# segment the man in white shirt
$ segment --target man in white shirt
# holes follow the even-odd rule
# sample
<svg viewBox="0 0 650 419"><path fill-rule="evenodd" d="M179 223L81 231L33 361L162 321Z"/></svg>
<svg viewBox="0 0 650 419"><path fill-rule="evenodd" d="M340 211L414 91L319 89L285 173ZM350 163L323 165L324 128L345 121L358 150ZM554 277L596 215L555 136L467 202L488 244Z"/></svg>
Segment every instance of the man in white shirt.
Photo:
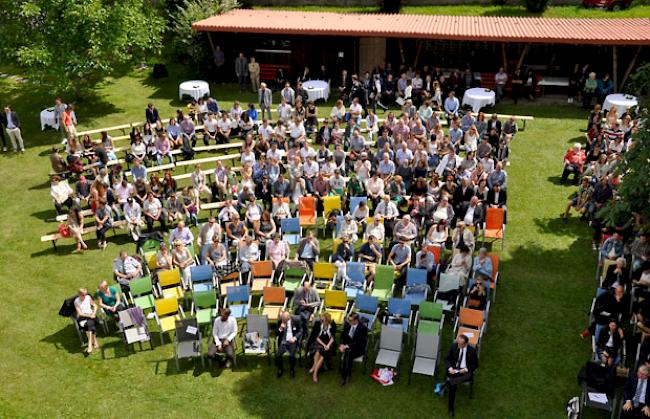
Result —
<svg viewBox="0 0 650 419"><path fill-rule="evenodd" d="M396 204L390 200L390 195L383 195L382 200L375 208L375 215L381 216L384 220L384 226L386 231L388 235L392 237L393 226L396 218L399 214Z"/></svg>
<svg viewBox="0 0 650 419"><path fill-rule="evenodd" d="M508 80L508 76L503 67L500 67L498 72L495 75L495 84L496 102L498 103L503 96L504 90Z"/></svg>
<svg viewBox="0 0 650 419"><path fill-rule="evenodd" d="M226 369L230 367L231 362L234 362L234 351L232 343L238 334L238 327L236 319L230 316L231 312L229 308L223 308L220 312L220 316L215 319L213 325L213 336L214 342L208 349L208 358L216 358L219 353L225 354L226 360L225 365Z"/></svg>
<svg viewBox="0 0 650 419"><path fill-rule="evenodd" d="M357 126L360 126L361 120L361 116L363 109L359 102L358 98L354 98L349 108L350 118L355 120Z"/></svg>
<svg viewBox="0 0 650 419"><path fill-rule="evenodd" d="M152 192L149 192L146 199L143 204L143 212L147 226L148 233L152 233L153 229L154 222L158 221L160 223L161 229L164 233L168 230L166 224L166 218L163 212L162 204L158 198L156 198Z"/></svg>
<svg viewBox="0 0 650 419"><path fill-rule="evenodd" d="M285 151L278 148L278 144L275 141L271 143L270 148L267 152L266 155L268 161L273 160L277 162L280 162L285 154Z"/></svg>
<svg viewBox="0 0 650 419"><path fill-rule="evenodd" d="M385 185L384 180L379 177L377 172L375 170L370 178L366 183L366 190L369 198L373 203L373 207L376 208L379 202L384 195Z"/></svg>
<svg viewBox="0 0 650 419"><path fill-rule="evenodd" d="M258 133L261 138L265 140L270 142L272 133L273 133L273 127L269 124L268 119L264 118L262 121L262 125L258 128Z"/></svg>
<svg viewBox="0 0 650 419"><path fill-rule="evenodd" d="M305 181L308 192L311 193L313 192L313 188L312 184L318 174L320 170L318 163L314 161L313 156L307 155L306 161L303 167L303 177Z"/></svg>
<svg viewBox="0 0 650 419"><path fill-rule="evenodd" d="M169 242L171 246L175 242L173 241L179 240L183 242L187 246L192 246L193 244L194 238L193 234L190 229L185 227L185 221L180 221L175 229L170 233L169 238Z"/></svg>
<svg viewBox="0 0 650 419"><path fill-rule="evenodd" d="M128 197L125 204L123 208L124 215L127 222L127 229L129 233L132 237L134 241L137 241L141 235L141 228L144 223L142 219L142 214L141 207L132 197Z"/></svg>
<svg viewBox="0 0 650 419"><path fill-rule="evenodd" d="M286 124L290 121L292 112L293 112L292 105L291 107L290 103L283 97L282 96L281 103L278 107L277 111L278 117L279 120Z"/></svg>
<svg viewBox="0 0 650 419"><path fill-rule="evenodd" d="M473 374L479 365L477 353L475 348L469 345L469 338L463 334L459 336L452 345L445 360L447 369L447 375L446 384L449 390L448 403L449 416L454 417L454 412L455 396L458 384L473 380ZM440 385L436 385L436 393L441 393L442 389Z"/></svg>
<svg viewBox="0 0 650 419"><path fill-rule="evenodd" d="M290 372L291 376L295 378L295 372L296 354L298 349L298 345L302 340L303 331L302 322L299 316L293 316L286 311L281 314L281 321L278 326L277 335L277 349L275 359L277 369L277 376L280 377L284 374L283 357L284 352L289 352Z"/></svg>
<svg viewBox="0 0 650 419"><path fill-rule="evenodd" d="M407 142L402 142L400 148L396 154L396 158L397 164L404 167L409 166L413 159L414 158L413 153L407 146Z"/></svg>
<svg viewBox="0 0 650 419"><path fill-rule="evenodd" d="M229 143L229 138L232 128L232 124L226 112L223 112L221 117L217 123L217 142L222 144Z"/></svg>
<svg viewBox="0 0 650 419"><path fill-rule="evenodd" d="M136 259L128 255L126 251L122 250L119 254L119 257L113 261L113 271L118 282L123 286L128 287L129 281L142 277L143 271L141 263Z"/></svg>
<svg viewBox="0 0 650 419"><path fill-rule="evenodd" d="M304 142L306 138L306 131L303 124L302 120L297 116L289 125L289 133L290 137L293 142Z"/></svg>
<svg viewBox="0 0 650 419"><path fill-rule="evenodd" d="M50 193L53 199L57 215L60 215L64 206L71 208L74 203L73 200L73 196L74 192L67 181L61 181L61 177L55 175L52 179L51 189Z"/></svg>
<svg viewBox="0 0 650 419"><path fill-rule="evenodd" d="M379 243L383 243L385 236L385 229L383 224L381 221L381 216L376 214L373 218L373 222L368 224L366 228L366 236L368 237L373 236Z"/></svg>

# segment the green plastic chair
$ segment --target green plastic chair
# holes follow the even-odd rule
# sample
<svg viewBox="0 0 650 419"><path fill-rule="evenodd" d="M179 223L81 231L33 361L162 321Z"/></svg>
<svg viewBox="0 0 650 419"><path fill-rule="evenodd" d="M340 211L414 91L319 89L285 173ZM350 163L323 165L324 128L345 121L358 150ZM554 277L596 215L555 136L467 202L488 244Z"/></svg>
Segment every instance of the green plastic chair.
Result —
<svg viewBox="0 0 650 419"><path fill-rule="evenodd" d="M283 280L282 284L285 289L286 293L294 293L297 288L301 286L302 283L306 276L306 271L301 268L287 268L283 274Z"/></svg>
<svg viewBox="0 0 650 419"><path fill-rule="evenodd" d="M141 248L143 253L153 251L153 252L157 252L159 250L160 246L160 242L155 240L146 240L144 244L143 244Z"/></svg>
<svg viewBox="0 0 650 419"><path fill-rule="evenodd" d="M139 307L144 311L154 308L155 293L150 276L146 276L129 282L129 296L133 304Z"/></svg>
<svg viewBox="0 0 650 419"><path fill-rule="evenodd" d="M382 302L387 302L388 298L392 296L394 285L394 271L391 266L381 265L376 265L376 270L373 288L370 295L378 298Z"/></svg>
<svg viewBox="0 0 650 419"><path fill-rule="evenodd" d="M213 319L217 316L218 308L218 301L216 295L213 290L208 290L210 291L195 292L193 296L193 300L191 312L195 314L199 326L207 324L211 324Z"/></svg>
<svg viewBox="0 0 650 419"><path fill-rule="evenodd" d="M443 305L435 302L423 301L420 305L416 318L417 333L422 334L428 334L439 335L441 331L444 318Z"/></svg>

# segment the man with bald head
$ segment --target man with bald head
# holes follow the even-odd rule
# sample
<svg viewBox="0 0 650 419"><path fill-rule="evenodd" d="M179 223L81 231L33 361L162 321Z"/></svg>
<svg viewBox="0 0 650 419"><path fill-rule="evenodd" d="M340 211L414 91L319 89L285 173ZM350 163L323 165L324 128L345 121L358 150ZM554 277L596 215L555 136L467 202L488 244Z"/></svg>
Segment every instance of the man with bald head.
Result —
<svg viewBox="0 0 650 419"><path fill-rule="evenodd" d="M296 354L299 348L303 333L303 328L301 320L299 316L295 316L286 311L281 314L281 319L277 333L277 349L275 357L275 361L277 369L277 375L279 379L284 374L283 356L285 352L289 352L290 374L293 379L295 375Z"/></svg>
<svg viewBox="0 0 650 419"><path fill-rule="evenodd" d="M624 389L624 401L621 418L646 418L650 417L650 394L648 394L648 376L650 371L646 365L641 365L636 372L631 372L626 382Z"/></svg>

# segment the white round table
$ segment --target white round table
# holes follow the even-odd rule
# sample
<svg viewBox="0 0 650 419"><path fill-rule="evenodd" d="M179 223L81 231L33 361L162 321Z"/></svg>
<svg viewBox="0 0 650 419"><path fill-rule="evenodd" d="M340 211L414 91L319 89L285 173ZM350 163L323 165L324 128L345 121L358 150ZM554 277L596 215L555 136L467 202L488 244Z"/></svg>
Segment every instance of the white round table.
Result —
<svg viewBox="0 0 650 419"><path fill-rule="evenodd" d="M616 106L618 114L620 115L624 113L629 109L634 106L638 106L638 98L633 96L618 93L607 95L604 101L603 109L607 110L611 109L612 106Z"/></svg>
<svg viewBox="0 0 650 419"><path fill-rule="evenodd" d="M190 96L196 100L200 98L210 94L210 90L208 82L199 80L191 80L183 82L179 85L179 99L183 100L181 99L186 95Z"/></svg>
<svg viewBox="0 0 650 419"><path fill-rule="evenodd" d="M326 81L316 80L311 80L303 82L303 86L308 93L308 97L310 101L315 101L321 99L327 101L329 96L330 90L329 85Z"/></svg>
<svg viewBox="0 0 650 419"><path fill-rule="evenodd" d="M483 88L472 88L465 91L463 98L462 105L469 105L474 112L478 112L482 108L486 106L495 104L495 92L491 90Z"/></svg>
<svg viewBox="0 0 650 419"><path fill-rule="evenodd" d="M58 130L59 128L59 124L55 117L55 111L54 107L53 107L42 110L40 113L40 117L41 127L43 131L48 126Z"/></svg>

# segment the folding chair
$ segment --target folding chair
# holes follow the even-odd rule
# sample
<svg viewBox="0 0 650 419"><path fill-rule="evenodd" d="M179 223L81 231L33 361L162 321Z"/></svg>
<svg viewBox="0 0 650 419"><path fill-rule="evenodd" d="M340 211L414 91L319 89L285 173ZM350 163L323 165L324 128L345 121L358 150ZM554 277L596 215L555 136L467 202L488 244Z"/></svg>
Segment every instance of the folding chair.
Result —
<svg viewBox="0 0 650 419"><path fill-rule="evenodd" d="M281 287L264 287L262 297L259 302L258 308L258 312L268 317L271 322L277 322L281 313L286 310L288 301L286 294L285 289Z"/></svg>
<svg viewBox="0 0 650 419"><path fill-rule="evenodd" d="M386 319L386 324L391 327L400 328L404 333L408 334L412 318L411 304L409 300L398 298L389 298L387 308L388 316Z"/></svg>
<svg viewBox="0 0 650 419"><path fill-rule="evenodd" d="M304 196L299 198L298 212L299 218L299 222L300 226L307 227L316 227L316 199L312 196Z"/></svg>
<svg viewBox="0 0 650 419"><path fill-rule="evenodd" d="M326 312L330 314L334 322L339 325L343 324L349 308L349 304L346 293L344 291L327 289L325 292L325 297L321 303L320 311L321 313Z"/></svg>
<svg viewBox="0 0 650 419"><path fill-rule="evenodd" d="M251 270L249 273L249 283L251 287L251 292L259 293L263 291L264 287L267 287L271 285L275 274L272 261L268 260L263 261L256 261L251 263Z"/></svg>
<svg viewBox="0 0 650 419"><path fill-rule="evenodd" d="M436 265L438 271L439 267L440 266L444 256L444 247L432 245L426 245L422 247L423 252L424 251L433 254L434 258L434 262Z"/></svg>
<svg viewBox="0 0 650 419"><path fill-rule="evenodd" d="M129 282L129 298L132 304L139 307L144 311L149 310L154 308L154 301L158 295L150 277L146 276Z"/></svg>
<svg viewBox="0 0 650 419"><path fill-rule="evenodd" d="M504 208L487 208L486 212L485 221L483 225L483 242L485 243L486 239L501 240L501 249L503 250L505 239Z"/></svg>
<svg viewBox="0 0 650 419"><path fill-rule="evenodd" d="M140 346L141 351L142 349L142 342L149 342L152 350L153 350L152 340L151 337L146 320L140 325L135 324L128 310L123 310L118 313L118 327L122 335L122 339L125 345L127 352L130 345L135 345L137 342Z"/></svg>
<svg viewBox="0 0 650 419"><path fill-rule="evenodd" d="M363 196L365 197L352 197L350 198L349 209L349 213L352 215L361 202L363 202L367 204L367 197Z"/></svg>
<svg viewBox="0 0 650 419"><path fill-rule="evenodd" d="M268 362L270 365L270 335L267 315L253 314L248 314L246 318L245 332L243 340L242 351L246 364L248 360L246 355L257 355L266 353Z"/></svg>
<svg viewBox="0 0 650 419"><path fill-rule="evenodd" d="M365 291L366 286L365 269L365 263L361 262L348 262L346 265L346 273L348 278L344 280L343 287L348 298L350 299L354 299Z"/></svg>
<svg viewBox="0 0 650 419"><path fill-rule="evenodd" d="M461 278L457 275L443 273L440 275L438 288L434 295L434 302L442 302L444 312L454 313L459 303L459 291L461 284Z"/></svg>
<svg viewBox="0 0 650 419"><path fill-rule="evenodd" d="M617 406L618 402L618 398L616 394L614 370L608 367L595 362L588 362L586 366L586 379L581 383L582 391L580 397L580 404L581 408L590 408L599 410L603 410L610 413L609 417L612 419L617 417L621 408ZM604 393L607 397L607 401L604 403L594 400L592 400L588 397L589 393ZM604 388L603 383L608 383Z"/></svg>
<svg viewBox="0 0 650 419"><path fill-rule="evenodd" d="M414 329L418 334L425 334L438 335L441 333L444 322L444 316L443 305L440 303L425 301L420 304L420 306L415 316Z"/></svg>
<svg viewBox="0 0 650 419"><path fill-rule="evenodd" d="M389 297L393 295L394 287L394 271L391 266L381 265L376 265L375 270L375 277L371 285L372 289L370 295L377 297L382 302L386 302Z"/></svg>
<svg viewBox="0 0 650 419"><path fill-rule="evenodd" d="M312 282L314 285L314 287L320 295L324 294L326 289L333 289L334 283L338 268L335 264L326 262L317 262L313 264L312 277Z"/></svg>
<svg viewBox="0 0 650 419"><path fill-rule="evenodd" d="M299 216L294 218L287 218L281 220L281 232L283 240L287 241L291 245L297 245L302 237L302 229Z"/></svg>
<svg viewBox="0 0 650 419"><path fill-rule="evenodd" d="M406 278L406 284L403 290L403 297L410 302L412 306L419 306L421 302L425 301L428 296L428 292L429 288L427 284L427 277L428 273L426 269L408 268Z"/></svg>
<svg viewBox="0 0 650 419"><path fill-rule="evenodd" d="M177 297L166 297L155 301L155 312L154 310L155 319L159 329L161 344L164 343L163 334L175 329L175 322L184 317L183 309L178 303Z"/></svg>
<svg viewBox="0 0 650 419"><path fill-rule="evenodd" d="M499 278L499 255L495 253L487 253L491 260L493 269L492 271L492 275L490 279L490 287L492 299L494 301L496 301L496 296L497 286Z"/></svg>
<svg viewBox="0 0 650 419"><path fill-rule="evenodd" d="M210 290L216 287L216 282L213 268L209 265L198 265L190 267L190 287L193 292L201 292Z"/></svg>
<svg viewBox="0 0 650 419"><path fill-rule="evenodd" d="M219 293L220 297L227 297L228 288L238 286L241 284L240 272L236 271L222 277L217 274L217 281Z"/></svg>
<svg viewBox="0 0 650 419"><path fill-rule="evenodd" d="M224 306L227 306L231 310L231 314L237 319L246 318L250 309L252 297L251 297L248 284L241 286L229 286L227 290L227 295L224 301Z"/></svg>
<svg viewBox="0 0 650 419"><path fill-rule="evenodd" d="M340 236L340 233L341 229L345 220L345 216L343 215L338 215L337 217L336 215L336 220L335 231L333 231L332 235L332 239L339 242L340 243L341 240L336 238ZM333 244L333 252L334 250L335 252L336 248Z"/></svg>
<svg viewBox="0 0 650 419"><path fill-rule="evenodd" d="M323 232L325 230L327 219L332 211L336 209L342 213L342 208L341 197L338 195L333 195L331 196L326 196L322 198L323 208L322 218L323 224Z"/></svg>
<svg viewBox="0 0 650 419"><path fill-rule="evenodd" d="M191 312L196 318L199 326L211 324L218 314L219 302L213 289L197 292L193 293L193 299L191 307Z"/></svg>
<svg viewBox="0 0 650 419"><path fill-rule="evenodd" d="M438 360L440 357L440 349L439 345L440 339L440 335L432 335L424 333L417 333L416 339L416 343L413 349L411 358L412 358L411 368L409 374L408 382L410 385L412 374L428 375L434 379L436 369Z"/></svg>
<svg viewBox="0 0 650 419"><path fill-rule="evenodd" d="M333 238L332 241L332 245L330 250L330 254L328 258L328 262L332 263L332 259L337 250L339 245L342 243L342 239ZM338 227L338 222L337 225Z"/></svg>
<svg viewBox="0 0 650 419"><path fill-rule="evenodd" d="M355 300L351 309L351 311L357 312L360 318L367 321L367 327L369 332L372 331L374 324L378 317L379 313L379 298L363 294L359 294Z"/></svg>
<svg viewBox="0 0 650 419"><path fill-rule="evenodd" d="M301 268L285 268L281 275L279 279L279 283L283 286L286 292L290 293L294 293L296 289L302 285L307 276L306 270Z"/></svg>
<svg viewBox="0 0 650 419"><path fill-rule="evenodd" d="M143 250L142 255L150 274L156 272L157 268L157 252L154 248L154 250L150 250L146 251Z"/></svg>
<svg viewBox="0 0 650 419"><path fill-rule="evenodd" d="M175 322L174 355L176 365L176 369L180 371L179 359L200 357L202 367L205 368L205 365L202 350L202 337L196 318L189 318L187 319L178 320Z"/></svg>
<svg viewBox="0 0 650 419"><path fill-rule="evenodd" d="M172 297L177 299L184 298L184 292L182 286L180 269L176 268L171 270L166 270L158 272L158 282L159 294L164 298L170 298Z"/></svg>
<svg viewBox="0 0 650 419"><path fill-rule="evenodd" d="M469 340L469 344L479 347L480 342L483 334L484 324L483 311L462 307L459 312L454 328L457 336L463 335L467 336Z"/></svg>
<svg viewBox="0 0 650 419"><path fill-rule="evenodd" d="M399 370L399 364L402 350L403 338L403 334L401 330L387 325L382 325L380 337L377 349L377 355L375 360L375 364L394 368Z"/></svg>

